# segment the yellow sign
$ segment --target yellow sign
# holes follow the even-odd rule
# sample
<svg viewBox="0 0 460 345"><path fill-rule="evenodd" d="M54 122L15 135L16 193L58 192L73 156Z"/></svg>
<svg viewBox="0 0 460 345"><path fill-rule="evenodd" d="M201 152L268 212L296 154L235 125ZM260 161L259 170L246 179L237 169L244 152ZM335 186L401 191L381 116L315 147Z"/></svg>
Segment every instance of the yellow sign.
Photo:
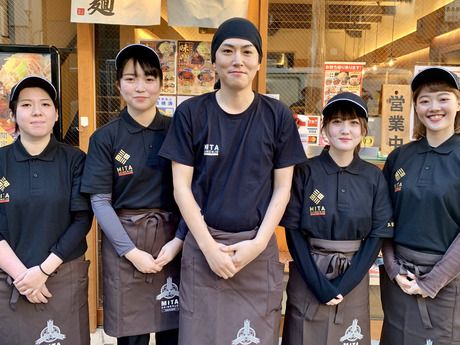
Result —
<svg viewBox="0 0 460 345"><path fill-rule="evenodd" d="M382 86L382 104L381 137L381 146L380 150L382 154L387 155L394 149L409 142L410 138L410 120L411 98L411 91L409 85L393 85L387 84Z"/></svg>

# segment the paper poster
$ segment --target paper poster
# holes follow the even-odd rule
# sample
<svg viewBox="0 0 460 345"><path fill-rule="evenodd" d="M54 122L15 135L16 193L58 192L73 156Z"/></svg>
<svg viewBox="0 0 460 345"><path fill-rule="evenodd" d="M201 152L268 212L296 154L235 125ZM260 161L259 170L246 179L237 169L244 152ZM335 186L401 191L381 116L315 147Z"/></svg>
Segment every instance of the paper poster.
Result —
<svg viewBox="0 0 460 345"><path fill-rule="evenodd" d="M329 99L342 92L351 92L361 96L362 83L364 62L325 62L324 66L323 107Z"/></svg>
<svg viewBox="0 0 460 345"><path fill-rule="evenodd" d="M409 85L405 85L395 84L397 85L384 84L382 87L382 97L381 132L381 145L380 150L383 155L388 155L392 150L409 142L410 138L409 125L409 121L411 105L411 90Z"/></svg>
<svg viewBox="0 0 460 345"><path fill-rule="evenodd" d="M177 70L177 93L184 95L200 95L213 90L215 79L215 75L211 60L211 43L204 41L178 41Z"/></svg>
<svg viewBox="0 0 460 345"><path fill-rule="evenodd" d="M234 17L246 17L248 10L248 0L208 0L204 1L188 0L168 0L168 25L173 26L202 27L209 28L217 28L224 20Z"/></svg>
<svg viewBox="0 0 460 345"><path fill-rule="evenodd" d="M176 70L177 42L173 40L144 40L139 42L148 46L155 50L158 55L160 59L161 67L163 74L163 86L161 92L163 94L176 94Z"/></svg>
<svg viewBox="0 0 460 345"><path fill-rule="evenodd" d="M164 115L172 117L176 108L176 98L177 97L173 96L160 95L158 99L157 98L157 102L156 106Z"/></svg>

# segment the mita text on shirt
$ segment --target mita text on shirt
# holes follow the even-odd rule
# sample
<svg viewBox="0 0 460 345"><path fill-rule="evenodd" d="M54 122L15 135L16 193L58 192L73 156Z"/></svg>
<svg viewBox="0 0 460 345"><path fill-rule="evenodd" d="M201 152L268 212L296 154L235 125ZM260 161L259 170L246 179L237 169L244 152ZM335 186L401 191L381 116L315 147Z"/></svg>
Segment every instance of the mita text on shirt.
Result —
<svg viewBox="0 0 460 345"><path fill-rule="evenodd" d="M219 156L219 146L216 144L205 144L204 147L204 151L203 155L206 156Z"/></svg>

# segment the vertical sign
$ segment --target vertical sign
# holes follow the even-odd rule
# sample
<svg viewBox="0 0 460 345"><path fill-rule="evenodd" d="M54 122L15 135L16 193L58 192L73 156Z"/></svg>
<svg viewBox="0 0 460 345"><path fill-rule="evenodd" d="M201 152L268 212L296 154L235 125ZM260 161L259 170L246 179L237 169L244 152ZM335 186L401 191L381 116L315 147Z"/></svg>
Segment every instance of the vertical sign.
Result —
<svg viewBox="0 0 460 345"><path fill-rule="evenodd" d="M382 86L382 108L381 131L381 148L380 150L383 155L388 155L392 150L409 142L410 138L410 132L409 127L411 103L411 91L409 85L394 85L386 84Z"/></svg>

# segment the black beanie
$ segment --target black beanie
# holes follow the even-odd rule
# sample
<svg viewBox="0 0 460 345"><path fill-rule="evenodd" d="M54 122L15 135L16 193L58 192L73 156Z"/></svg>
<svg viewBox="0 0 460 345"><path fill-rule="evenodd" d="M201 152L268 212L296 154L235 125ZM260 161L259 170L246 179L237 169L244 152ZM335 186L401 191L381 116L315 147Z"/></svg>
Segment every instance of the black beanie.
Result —
<svg viewBox="0 0 460 345"><path fill-rule="evenodd" d="M259 63L261 62L262 56L262 42L260 34L257 28L248 20L243 18L235 17L236 18L231 18L223 22L218 28L216 32L213 37L211 45L211 59L214 64L216 52L224 40L231 38L238 38L247 40L252 43L258 52L259 56Z"/></svg>

